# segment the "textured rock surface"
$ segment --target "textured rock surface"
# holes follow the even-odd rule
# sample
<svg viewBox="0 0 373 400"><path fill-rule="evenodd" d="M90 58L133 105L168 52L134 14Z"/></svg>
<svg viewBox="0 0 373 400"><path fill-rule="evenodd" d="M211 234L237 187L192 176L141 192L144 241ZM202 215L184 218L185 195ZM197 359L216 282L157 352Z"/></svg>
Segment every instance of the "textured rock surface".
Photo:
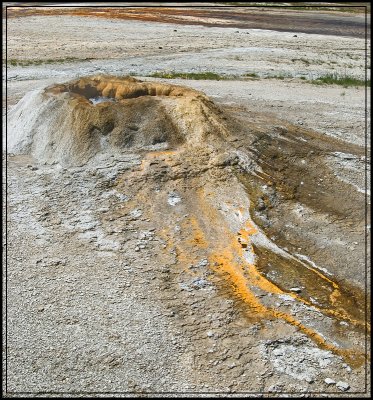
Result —
<svg viewBox="0 0 373 400"><path fill-rule="evenodd" d="M31 154L41 161L49 163L58 162L64 165L82 165L99 153L110 154L120 153L122 149L131 147L142 148L149 146L157 146L164 149L172 148L183 143L194 145L209 141L209 136L214 133L212 140L215 141L226 132L219 118L220 110L202 93L188 88L160 83L143 82L135 79L105 76L96 76L77 80L63 85L55 85L41 91L31 92L10 112L8 120L9 134L8 151L17 154ZM100 97L113 100L94 104L92 99Z"/></svg>

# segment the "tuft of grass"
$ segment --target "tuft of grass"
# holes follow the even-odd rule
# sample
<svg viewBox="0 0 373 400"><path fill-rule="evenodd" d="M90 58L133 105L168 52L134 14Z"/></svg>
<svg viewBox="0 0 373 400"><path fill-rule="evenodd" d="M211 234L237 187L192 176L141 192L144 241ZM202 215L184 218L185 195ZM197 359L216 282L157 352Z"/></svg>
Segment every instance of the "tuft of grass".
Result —
<svg viewBox="0 0 373 400"><path fill-rule="evenodd" d="M227 80L232 79L232 77L216 74L218 73L210 72L200 72L196 73L182 72L156 72L149 75L151 77L169 79L179 78L183 79L200 80Z"/></svg>
<svg viewBox="0 0 373 400"><path fill-rule="evenodd" d="M259 75L255 73L247 73L243 75L244 77L255 78L259 78Z"/></svg>
<svg viewBox="0 0 373 400"><path fill-rule="evenodd" d="M286 78L293 78L293 76L292 75L281 73L283 74L273 75L269 75L264 78L267 79L275 79L284 80Z"/></svg>
<svg viewBox="0 0 373 400"><path fill-rule="evenodd" d="M310 65L310 61L304 58L300 58L299 61L300 61L307 65Z"/></svg>
<svg viewBox="0 0 373 400"><path fill-rule="evenodd" d="M260 79L259 75L255 73L247 73L239 76L229 75L222 75L212 72L200 72L196 73L190 72L174 72L155 72L146 76L157 78L170 79L180 78L180 79L203 80L244 80L248 78L256 79ZM351 87L365 86L365 81L360 79L345 75L344 76L340 76L335 73L331 73L315 79L311 79L305 76L300 76L299 79L307 83L318 85L330 85L334 84L342 86L346 88ZM263 78L266 79L275 79L282 80L295 78L293 75L285 73L281 73L276 75L269 75ZM370 86L370 80L368 80L366 85Z"/></svg>
<svg viewBox="0 0 373 400"><path fill-rule="evenodd" d="M69 57L65 57L67 58L57 59L39 59L27 60L13 59L9 59L7 60L7 64L13 66L35 66L45 64L54 64L71 62L88 61L93 59L91 58L83 58Z"/></svg>
<svg viewBox="0 0 373 400"><path fill-rule="evenodd" d="M366 82L365 81L365 80L358 79L354 77L346 75L340 76L334 73L335 74L328 74L311 81L309 81L313 84L327 84L329 85L334 84L342 86L346 88L348 87L355 86L355 87L359 86L363 86L367 83L367 86L370 86L370 79Z"/></svg>
<svg viewBox="0 0 373 400"><path fill-rule="evenodd" d="M307 66L312 65L319 65L324 64L324 61L323 61L319 59L313 59L311 63L311 61L304 58L294 58L290 60L293 62L294 62L298 61L303 63Z"/></svg>

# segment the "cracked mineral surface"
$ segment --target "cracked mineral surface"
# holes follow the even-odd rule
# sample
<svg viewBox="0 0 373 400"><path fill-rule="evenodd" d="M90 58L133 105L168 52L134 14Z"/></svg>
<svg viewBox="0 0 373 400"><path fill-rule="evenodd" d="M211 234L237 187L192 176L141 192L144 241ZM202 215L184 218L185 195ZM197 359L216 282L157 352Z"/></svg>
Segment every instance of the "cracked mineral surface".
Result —
<svg viewBox="0 0 373 400"><path fill-rule="evenodd" d="M146 70L158 59L165 63L185 61L185 70L194 71L200 60L222 52L217 68L239 72L241 67L231 62L237 54L236 28L192 26L186 24L132 21L109 15L70 15L53 15L53 6L34 13L30 7L24 15L14 6L8 20L8 53L31 61L35 44L41 44L39 57L51 57L53 36L63 37L59 52L76 50L76 43L86 44L84 57L94 58L93 38L106 38L108 28L113 36L128 33L127 54L113 48L113 42L99 41L104 55L96 66L87 68L90 61L51 65L8 66L6 161L6 340L6 396L48 395L83 396L204 396L264 395L269 396L369 396L368 372L369 300L365 234L370 234L365 205L370 198L366 178L370 155L364 139L364 88L344 88L343 102L338 86L315 86L301 80L247 80L215 81L148 78ZM276 64L264 46L293 54L294 35L287 32L259 31L247 27L241 30L240 56L253 55ZM342 43L351 51L365 42L354 33L347 37L302 33L295 40L307 41L309 56L326 46L337 53ZM193 39L196 50L189 48L188 54L167 47L170 32L178 32L177 43L188 46ZM142 58L136 78L123 73L130 59L135 65ZM49 21L52 42L42 40L42 27ZM16 46L19 37L27 33L31 42ZM140 51L132 46L135 39L147 46ZM165 55L153 55L154 47L165 49ZM114 60L103 58L113 50Z"/></svg>

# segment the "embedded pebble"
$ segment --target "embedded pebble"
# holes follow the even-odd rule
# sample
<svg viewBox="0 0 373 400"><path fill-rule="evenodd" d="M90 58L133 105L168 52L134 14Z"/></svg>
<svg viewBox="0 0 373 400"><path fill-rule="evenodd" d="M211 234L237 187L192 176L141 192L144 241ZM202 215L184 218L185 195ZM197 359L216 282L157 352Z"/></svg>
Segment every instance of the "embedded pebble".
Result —
<svg viewBox="0 0 373 400"><path fill-rule="evenodd" d="M342 391L347 391L350 387L350 386L347 382L339 381L336 383L336 387Z"/></svg>
<svg viewBox="0 0 373 400"><path fill-rule="evenodd" d="M290 291L297 293L303 292L302 291L302 289L297 287L292 287L294 288L290 288Z"/></svg>

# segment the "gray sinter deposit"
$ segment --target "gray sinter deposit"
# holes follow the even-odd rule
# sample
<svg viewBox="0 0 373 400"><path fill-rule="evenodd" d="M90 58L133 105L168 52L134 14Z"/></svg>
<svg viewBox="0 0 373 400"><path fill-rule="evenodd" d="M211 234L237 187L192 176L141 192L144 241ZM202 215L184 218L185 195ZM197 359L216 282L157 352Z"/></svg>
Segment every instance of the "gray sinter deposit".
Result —
<svg viewBox="0 0 373 400"><path fill-rule="evenodd" d="M173 85L139 81L133 78L124 78L105 76L96 76L81 79L30 93L9 113L9 151L13 153L29 153L40 161L49 163L58 162L64 165L75 165L84 164L97 155L120 154L122 150L130 148L145 149L151 146L170 148L186 143L192 145L207 143L213 133L212 142L225 133L218 116L220 110L203 94L195 90Z"/></svg>
<svg viewBox="0 0 373 400"><path fill-rule="evenodd" d="M220 108L202 93L185 87L109 76L92 76L29 93L9 112L8 139L9 164L13 175L9 182L10 203L9 249L14 265L8 284L15 289L7 301L18 306L20 313L9 312L15 334L9 336L9 374L13 390L26 391L30 385L38 390L128 391L143 392L171 391L324 392L339 390L360 389L364 384L364 279L352 272L358 270L359 262L336 238L344 235L353 241L365 225L359 204L363 195L344 182L336 180L329 161L334 151L348 153L358 163L363 149L284 122L255 120L238 109ZM19 227L28 232L16 255L10 241ZM38 300L22 302L24 289ZM25 264L29 274L39 279L36 285L25 277ZM309 168L303 160L314 163L315 168ZM24 188L16 186L23 178ZM37 332L32 337L24 332ZM352 222L356 233L350 232Z"/></svg>

